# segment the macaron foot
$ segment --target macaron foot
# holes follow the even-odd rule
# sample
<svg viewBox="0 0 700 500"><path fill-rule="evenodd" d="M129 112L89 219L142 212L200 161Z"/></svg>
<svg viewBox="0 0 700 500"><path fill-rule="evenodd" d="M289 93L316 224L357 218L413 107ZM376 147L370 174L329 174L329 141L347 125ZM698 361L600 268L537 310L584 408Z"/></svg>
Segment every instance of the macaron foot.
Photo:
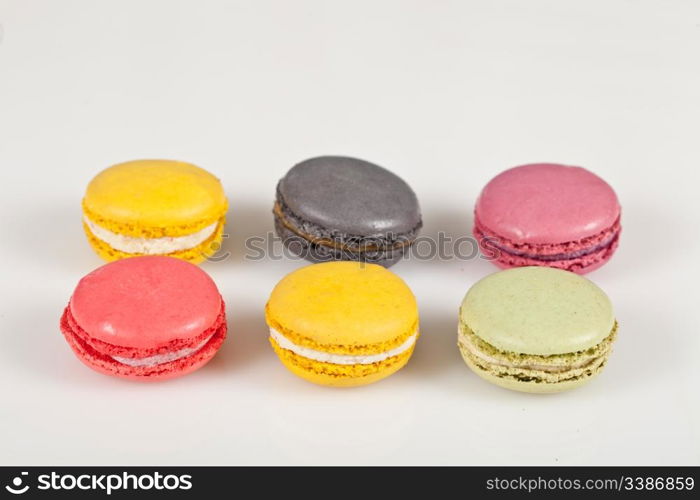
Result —
<svg viewBox="0 0 700 500"><path fill-rule="evenodd" d="M134 367L121 363L109 355L98 351L87 341L77 334L74 322L71 318L69 306L64 311L60 321L61 332L76 356L84 365L101 374L139 381L162 381L186 375L195 371L207 364L216 354L225 340L227 332L224 310L214 329L210 339L192 355L169 362L147 367Z"/></svg>
<svg viewBox="0 0 700 500"><path fill-rule="evenodd" d="M574 378L553 383L540 380L534 380L512 375L506 375L491 371L483 364L476 362L473 357L460 345L459 349L463 359L469 368L476 374L484 380L503 388L520 392L545 394L550 393L557 393L580 387L599 375L605 365L605 361L593 370Z"/></svg>
<svg viewBox="0 0 700 500"><path fill-rule="evenodd" d="M366 385L376 382L393 374L406 365L413 352L413 347L397 356L392 357L377 363L368 364L342 365L317 361L300 356L289 350L281 348L274 339L269 338L271 345L285 367L298 376L315 384L336 387L354 387Z"/></svg>
<svg viewBox="0 0 700 500"><path fill-rule="evenodd" d="M203 242L192 248L165 254L165 256L177 258L196 264L200 263L214 255L220 250L223 237L223 233L225 224L225 218L222 218L217 225L216 229L212 235ZM90 230L87 224L83 223L83 228L89 243L95 252L104 260L109 262L126 258L146 255L141 253L127 253L116 249L112 247L107 243L97 238Z"/></svg>
<svg viewBox="0 0 700 500"><path fill-rule="evenodd" d="M292 254L314 263L319 263L344 260L363 262L375 264L388 268L400 261L408 251L408 245L393 250L385 248L372 251L357 252L347 248L343 249L315 243L308 238L300 236L286 227L279 218L275 218L274 224L277 236L281 238L284 245Z"/></svg>

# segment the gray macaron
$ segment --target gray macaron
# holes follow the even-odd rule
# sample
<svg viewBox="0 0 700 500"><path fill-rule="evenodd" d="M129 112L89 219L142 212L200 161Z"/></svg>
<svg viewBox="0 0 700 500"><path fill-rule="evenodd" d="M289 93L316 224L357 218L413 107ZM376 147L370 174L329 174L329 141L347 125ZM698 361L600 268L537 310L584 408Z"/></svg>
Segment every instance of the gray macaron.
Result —
<svg viewBox="0 0 700 500"><path fill-rule="evenodd" d="M401 259L415 239L422 225L420 208L415 194L405 181L386 169L359 159L337 156L323 156L304 161L294 166L278 184L274 209L276 231L290 251L313 262L336 260L364 261L389 266Z"/></svg>

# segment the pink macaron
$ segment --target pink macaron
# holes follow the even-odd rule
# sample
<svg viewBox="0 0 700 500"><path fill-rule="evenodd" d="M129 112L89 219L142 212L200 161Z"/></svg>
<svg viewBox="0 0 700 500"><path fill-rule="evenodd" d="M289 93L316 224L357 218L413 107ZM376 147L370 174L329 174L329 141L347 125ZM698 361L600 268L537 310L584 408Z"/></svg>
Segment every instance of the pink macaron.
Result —
<svg viewBox="0 0 700 500"><path fill-rule="evenodd" d="M89 367L104 374L139 380L163 380L187 374L203 366L215 355L225 339L227 328L224 303L214 281L200 268L183 260L159 256L145 256L119 260L100 267L80 280L60 321L60 328L78 358Z"/></svg>
<svg viewBox="0 0 700 500"><path fill-rule="evenodd" d="M557 164L541 163L511 168L494 177L483 189L476 203L474 233L484 254L493 259L494 263L503 268L526 266L547 266L583 274L598 268L610 259L617 247L621 230L620 219L621 210L615 191L602 179L584 168Z"/></svg>

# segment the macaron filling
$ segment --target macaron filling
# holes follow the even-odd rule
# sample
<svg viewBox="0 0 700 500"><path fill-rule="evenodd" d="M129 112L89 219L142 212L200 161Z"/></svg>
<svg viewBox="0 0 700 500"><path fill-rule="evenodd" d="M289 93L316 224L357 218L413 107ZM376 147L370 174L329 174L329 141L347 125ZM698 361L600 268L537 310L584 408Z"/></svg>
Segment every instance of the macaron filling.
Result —
<svg viewBox="0 0 700 500"><path fill-rule="evenodd" d="M220 221L215 222L194 233L182 236L173 237L143 238L115 233L91 221L88 217L84 216L84 223L94 236L114 249L128 254L147 255L162 255L192 249L207 241L216 231Z"/></svg>
<svg viewBox="0 0 700 500"><path fill-rule="evenodd" d="M145 366L149 367L171 362L183 358L193 355L204 347L214 335L214 333L192 347L186 347L178 350L155 355L141 358L132 358L116 356L111 356L111 358L120 363L134 367L140 367Z"/></svg>
<svg viewBox="0 0 700 500"><path fill-rule="evenodd" d="M299 356L319 362L341 365L369 365L382 362L390 358L401 355L413 347L416 341L418 334L417 330L413 333L402 343L398 346L389 350L380 353L355 355L339 354L320 351L296 344L291 341L281 333L270 326L270 337L278 344L280 348L288 350Z"/></svg>

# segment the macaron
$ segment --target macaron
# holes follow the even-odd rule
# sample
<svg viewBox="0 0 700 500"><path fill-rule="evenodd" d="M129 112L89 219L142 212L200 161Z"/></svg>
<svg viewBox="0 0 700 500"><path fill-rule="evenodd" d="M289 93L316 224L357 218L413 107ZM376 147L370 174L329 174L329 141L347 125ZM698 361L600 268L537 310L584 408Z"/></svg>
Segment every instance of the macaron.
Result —
<svg viewBox="0 0 700 500"><path fill-rule="evenodd" d="M528 266L547 266L583 274L598 268L609 260L617 248L621 231L620 218L621 209L615 191L603 179L581 167L544 163L521 166L509 169L496 176L483 189L476 203L474 233L485 255L501 268Z"/></svg>
<svg viewBox="0 0 700 500"><path fill-rule="evenodd" d="M135 380L163 380L187 374L203 366L215 355L225 339L227 328L224 303L214 282L203 270L183 260L161 256L142 256L112 262L93 271L80 280L60 320L60 329L76 355L84 364L100 373Z"/></svg>
<svg viewBox="0 0 700 500"><path fill-rule="evenodd" d="M389 266L399 261L414 241L422 225L421 213L416 195L407 183L395 174L375 164L355 158L336 156L323 156L306 160L294 166L277 184L276 201L273 209L275 226L278 235L293 253L313 262L322 262L338 260L364 261Z"/></svg>
<svg viewBox="0 0 700 500"><path fill-rule="evenodd" d="M469 290L462 303L459 315L458 347L466 364L480 377L501 387L518 391L534 393L552 393L579 387L600 374L608 360L617 332L617 325L610 300L603 291L589 280L571 272L545 267L524 267L497 272L484 278Z"/></svg>
<svg viewBox="0 0 700 500"><path fill-rule="evenodd" d="M139 160L119 164L102 171L89 183L82 204L84 230L91 245L98 255L108 261L129 257L145 255L166 255L197 263L216 252L220 247L227 208L227 201L220 181L207 171L189 163L167 160Z"/></svg>
<svg viewBox="0 0 700 500"><path fill-rule="evenodd" d="M418 312L415 297L407 285L396 275L379 265L346 261L336 261L307 266L293 272L282 279L273 290L266 306L265 314L270 333L269 341L283 364L293 373L308 381L327 386L360 386L380 380L394 373L406 364L412 354L418 335Z"/></svg>

